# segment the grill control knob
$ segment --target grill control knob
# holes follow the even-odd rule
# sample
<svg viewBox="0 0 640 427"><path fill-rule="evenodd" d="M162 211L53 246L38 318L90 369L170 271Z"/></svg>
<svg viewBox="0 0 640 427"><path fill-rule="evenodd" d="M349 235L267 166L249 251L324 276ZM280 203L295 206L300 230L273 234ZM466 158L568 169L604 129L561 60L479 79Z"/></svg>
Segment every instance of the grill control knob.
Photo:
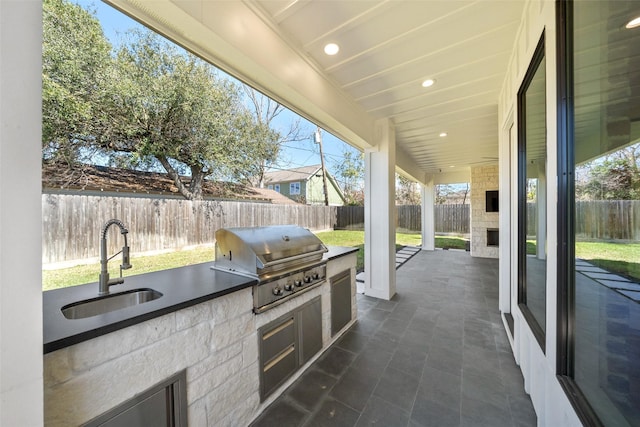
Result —
<svg viewBox="0 0 640 427"><path fill-rule="evenodd" d="M312 279L311 276L305 276L304 278L304 282L306 283L310 283Z"/></svg>
<svg viewBox="0 0 640 427"><path fill-rule="evenodd" d="M276 296L282 295L283 294L283 290L278 286L277 286L273 288L272 293Z"/></svg>
<svg viewBox="0 0 640 427"><path fill-rule="evenodd" d="M303 283L301 280L295 280L294 284L296 285L294 286L301 287Z"/></svg>
<svg viewBox="0 0 640 427"><path fill-rule="evenodd" d="M287 291L292 291L294 288L294 284L291 282L289 282L284 285L284 290Z"/></svg>
<svg viewBox="0 0 640 427"><path fill-rule="evenodd" d="M318 280L319 278L319 272L318 274L317 272L313 274L312 277L314 280Z"/></svg>

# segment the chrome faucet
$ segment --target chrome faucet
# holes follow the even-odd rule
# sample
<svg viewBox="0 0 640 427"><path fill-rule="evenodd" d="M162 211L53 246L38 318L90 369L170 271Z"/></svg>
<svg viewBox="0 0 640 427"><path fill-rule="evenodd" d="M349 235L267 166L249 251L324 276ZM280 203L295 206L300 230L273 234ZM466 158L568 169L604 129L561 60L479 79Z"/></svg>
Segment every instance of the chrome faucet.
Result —
<svg viewBox="0 0 640 427"><path fill-rule="evenodd" d="M127 238L128 230L120 220L116 219L108 220L102 229L100 253L101 271L99 277L99 295L105 295L109 293L109 288L110 286L124 283L124 279L122 276L122 270L131 268L129 252L129 247L127 243ZM117 225L120 229L121 234L124 236L124 245L121 250L110 257L107 254L107 234L108 230L111 225ZM116 279L109 279L108 266L108 262L122 252L122 263L120 266L120 277Z"/></svg>

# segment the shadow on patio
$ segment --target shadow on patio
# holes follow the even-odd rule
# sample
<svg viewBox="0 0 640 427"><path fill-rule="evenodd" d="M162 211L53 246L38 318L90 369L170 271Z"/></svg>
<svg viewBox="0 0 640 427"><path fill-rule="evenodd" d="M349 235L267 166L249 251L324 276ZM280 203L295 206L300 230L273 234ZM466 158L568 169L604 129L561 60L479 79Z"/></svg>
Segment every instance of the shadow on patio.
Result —
<svg viewBox="0 0 640 427"><path fill-rule="evenodd" d="M438 250L433 252L420 252L397 269L397 294L392 301L383 301L358 294L358 322L268 408L256 422L254 426L424 426L536 426L536 417L530 399L524 392L522 376L514 361L498 309L498 260L473 258L467 252Z"/></svg>

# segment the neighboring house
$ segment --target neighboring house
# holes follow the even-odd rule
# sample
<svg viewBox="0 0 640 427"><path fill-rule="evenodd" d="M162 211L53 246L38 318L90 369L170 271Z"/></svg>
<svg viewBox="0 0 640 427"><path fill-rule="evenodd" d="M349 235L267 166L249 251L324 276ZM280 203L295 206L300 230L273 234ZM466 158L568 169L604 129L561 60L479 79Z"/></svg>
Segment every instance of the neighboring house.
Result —
<svg viewBox="0 0 640 427"><path fill-rule="evenodd" d="M293 200L282 194L272 189L264 188L260 188L252 187L251 190L257 193L262 195L265 199L269 199L272 204L277 204L284 205L282 204L291 205L296 205L300 204L297 201Z"/></svg>
<svg viewBox="0 0 640 427"><path fill-rule="evenodd" d="M265 184L267 188L278 192L298 202L308 204L324 204L323 182L321 165L313 165L293 169L274 171L265 173ZM327 188L329 201L329 205L337 206L341 206L345 204L345 198L335 179L327 172Z"/></svg>

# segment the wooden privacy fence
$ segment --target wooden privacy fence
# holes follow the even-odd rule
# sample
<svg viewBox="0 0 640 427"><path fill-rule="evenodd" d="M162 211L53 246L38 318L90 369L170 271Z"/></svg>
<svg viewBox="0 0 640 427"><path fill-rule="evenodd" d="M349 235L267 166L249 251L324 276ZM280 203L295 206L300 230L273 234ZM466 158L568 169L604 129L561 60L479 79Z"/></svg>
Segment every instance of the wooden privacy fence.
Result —
<svg viewBox="0 0 640 427"><path fill-rule="evenodd" d="M191 201L175 199L87 196L42 194L43 235L42 263L49 263L98 257L102 225L110 218L120 218L129 229L129 244L133 252L158 251L213 243L215 231L222 227L261 226L284 224L296 224L313 230L340 229L364 229L364 206L327 207L323 206L287 205L226 201ZM590 201L576 203L576 237L583 239L624 240L640 240L640 201ZM470 226L470 205L435 205L435 232L468 234ZM421 206L397 206L397 228L413 231L421 231ZM528 203L528 235L536 235L536 206ZM120 249L122 242L114 226L108 237L110 255Z"/></svg>
<svg viewBox="0 0 640 427"><path fill-rule="evenodd" d="M584 239L621 240L640 240L640 200L623 200L621 201L576 201L576 237ZM434 206L435 224L435 232L440 233L453 233L466 234L470 232L470 205L452 204L444 204ZM336 228L346 229L350 228L359 229L364 229L364 207L349 207L337 207ZM403 229L414 231L421 231L421 206L415 205L397 206L397 227ZM537 232L537 205L533 203L527 203L527 234L534 237Z"/></svg>
<svg viewBox="0 0 640 427"><path fill-rule="evenodd" d="M360 230L364 229L364 206L339 206L336 210L336 218L335 229L351 229Z"/></svg>
<svg viewBox="0 0 640 427"><path fill-rule="evenodd" d="M164 250L213 243L215 231L222 227L233 227L295 224L314 230L332 229L336 221L335 207L296 205L280 205L227 201L191 201L175 199L89 196L42 194L43 235L42 250L42 263L49 263L98 257L102 226L108 219L115 218L122 220L129 230L128 240L132 252L142 252ZM121 249L122 241L116 226L112 227L108 235L109 253L113 254Z"/></svg>
<svg viewBox="0 0 640 427"><path fill-rule="evenodd" d="M575 210L575 234L578 239L595 240L640 240L640 200L599 200L597 201L576 201ZM537 234L537 223L538 213L536 203L529 202L527 206L527 236L533 236Z"/></svg>
<svg viewBox="0 0 640 427"><path fill-rule="evenodd" d="M421 231L422 227L421 218L421 205L397 205L396 208L396 228L399 229L411 231Z"/></svg>
<svg viewBox="0 0 640 427"><path fill-rule="evenodd" d="M441 205L435 205L434 209L435 221L435 232L440 233L451 233L466 234L470 233L470 205L466 204L443 204Z"/></svg>
<svg viewBox="0 0 640 427"><path fill-rule="evenodd" d="M575 232L577 237L586 239L623 240L636 240L640 241L640 201L636 200L622 200L618 201L576 201L576 221Z"/></svg>
<svg viewBox="0 0 640 427"><path fill-rule="evenodd" d="M470 229L470 206L458 204L444 204L434 206L435 224L435 231L439 233L451 233L468 234ZM364 229L364 207L360 206L344 206L342 207L337 207L335 229ZM396 207L397 211L396 224L397 228L406 230L420 232L422 227L421 218L421 205L401 205Z"/></svg>

